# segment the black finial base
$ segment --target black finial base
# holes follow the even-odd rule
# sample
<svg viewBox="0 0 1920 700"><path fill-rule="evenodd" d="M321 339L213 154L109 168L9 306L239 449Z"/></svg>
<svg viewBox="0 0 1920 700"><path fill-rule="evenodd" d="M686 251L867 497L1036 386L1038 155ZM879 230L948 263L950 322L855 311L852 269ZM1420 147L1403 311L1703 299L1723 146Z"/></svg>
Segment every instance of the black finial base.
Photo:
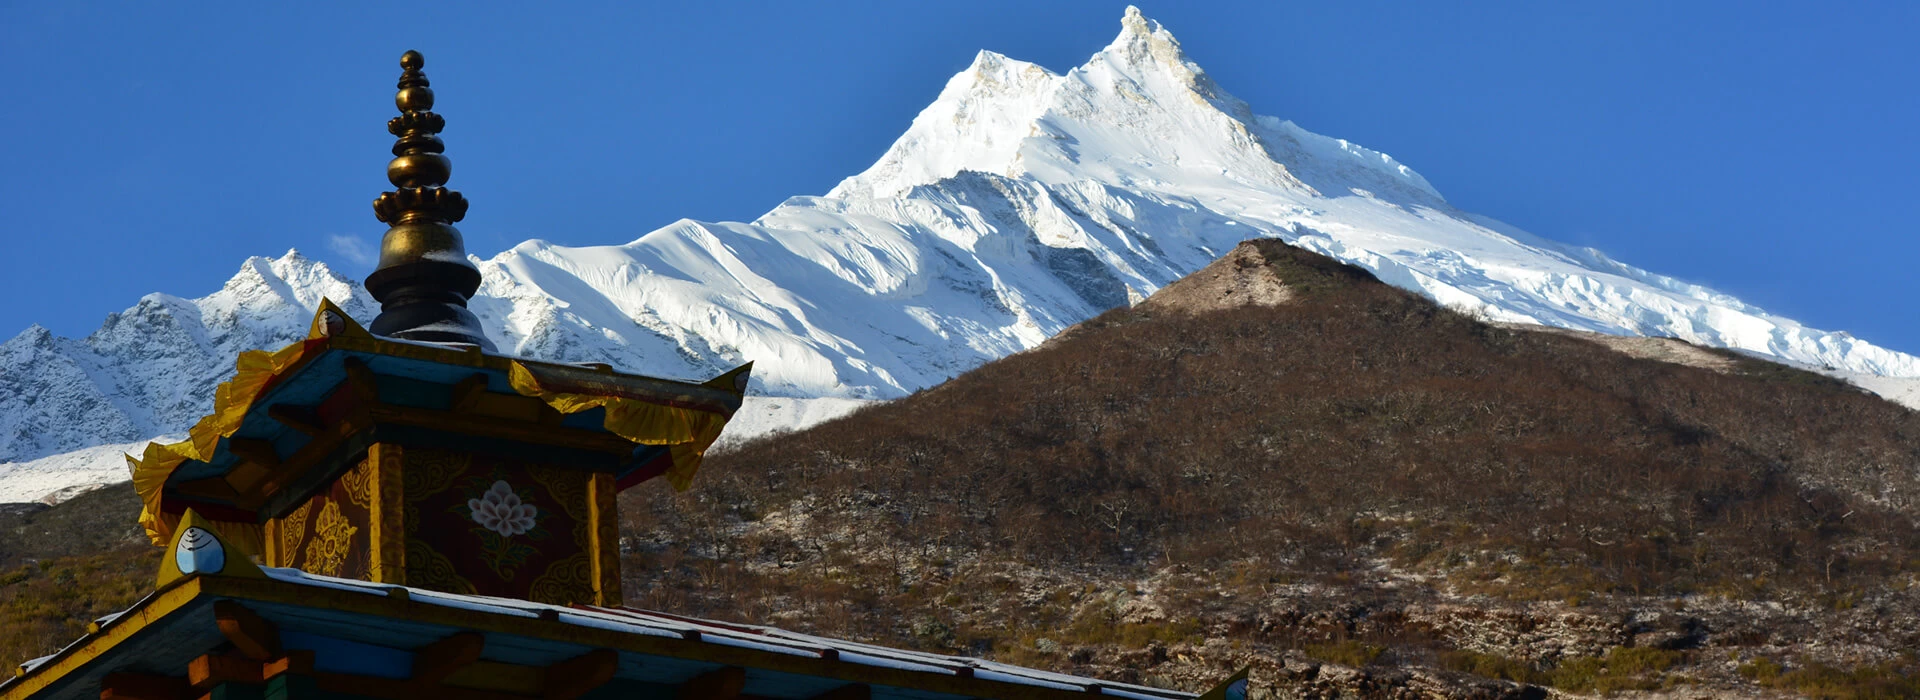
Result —
<svg viewBox="0 0 1920 700"><path fill-rule="evenodd" d="M367 280L367 288L382 304L381 312L373 321L369 329L373 334L407 340L441 343L462 343L475 345L488 352L495 352L496 348L485 336L479 320L465 305L480 281L479 272L470 266L437 261L422 261L376 270Z"/></svg>

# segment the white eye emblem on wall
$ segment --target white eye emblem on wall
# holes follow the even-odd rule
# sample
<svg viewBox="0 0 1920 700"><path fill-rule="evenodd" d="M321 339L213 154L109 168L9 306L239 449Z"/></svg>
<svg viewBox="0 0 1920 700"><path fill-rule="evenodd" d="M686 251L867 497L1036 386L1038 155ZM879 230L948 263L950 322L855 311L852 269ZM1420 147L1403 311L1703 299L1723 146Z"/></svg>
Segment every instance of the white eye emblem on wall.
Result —
<svg viewBox="0 0 1920 700"><path fill-rule="evenodd" d="M224 550L219 540L209 531L199 527L190 527L181 536L175 555L175 563L182 574L218 574L224 567Z"/></svg>

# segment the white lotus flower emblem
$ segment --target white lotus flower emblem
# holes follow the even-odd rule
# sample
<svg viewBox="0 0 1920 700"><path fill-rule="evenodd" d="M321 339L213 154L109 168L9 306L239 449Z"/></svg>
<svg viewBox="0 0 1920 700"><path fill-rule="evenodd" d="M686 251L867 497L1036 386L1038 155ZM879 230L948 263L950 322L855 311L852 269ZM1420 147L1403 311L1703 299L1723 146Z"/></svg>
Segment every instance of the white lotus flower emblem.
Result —
<svg viewBox="0 0 1920 700"><path fill-rule="evenodd" d="M481 497L470 499L468 503L474 522L505 537L526 533L534 527L537 510L533 505L524 503L505 481L497 480Z"/></svg>

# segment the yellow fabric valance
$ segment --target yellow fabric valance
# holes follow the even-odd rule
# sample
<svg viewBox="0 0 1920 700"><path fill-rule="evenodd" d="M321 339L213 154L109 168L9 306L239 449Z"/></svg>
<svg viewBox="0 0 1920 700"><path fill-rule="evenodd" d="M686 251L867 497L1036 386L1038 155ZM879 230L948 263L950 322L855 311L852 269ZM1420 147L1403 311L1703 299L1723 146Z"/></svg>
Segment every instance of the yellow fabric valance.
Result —
<svg viewBox="0 0 1920 700"><path fill-rule="evenodd" d="M672 462L665 475L677 491L689 488L706 452L717 439L729 420L729 415L638 400L626 397L572 393L550 390L521 362L512 362L508 378L514 390L523 395L537 397L562 414L573 414L597 408L605 408L604 429L637 444L669 446Z"/></svg>
<svg viewBox="0 0 1920 700"><path fill-rule="evenodd" d="M707 400L678 401L671 397L641 395L599 395L600 391L623 393L610 388L588 387L597 393L584 393L562 380L552 387L540 377L570 370L563 366L537 370L523 362L502 357L386 340L367 332L330 301L323 300L304 340L274 351L249 351L238 355L234 377L216 387L213 411L195 424L183 442L149 443L139 457L127 456L135 488L143 504L139 523L156 546L165 546L179 521L180 504L173 504L172 513L164 502L165 485L175 470L188 461L208 462L214 459L222 439L234 436L259 397L305 361L333 348L443 362L450 361L506 372L511 388L520 394L537 398L564 415L605 408L604 429L635 444L667 446L672 463L664 472L675 489L687 489L704 456L724 428L738 402L749 367L743 367L699 386L628 377L619 381L653 382L696 394L705 392ZM262 524L230 512L223 521L216 508L196 506L224 539L255 554L261 551ZM723 402L712 401L714 389L727 392L734 398Z"/></svg>
<svg viewBox="0 0 1920 700"><path fill-rule="evenodd" d="M236 358L236 376L216 387L213 412L197 421L184 441L165 444L149 442L140 458L127 457L133 484L142 502L139 522L155 546L165 546L180 516L163 512L161 500L165 481L179 465L189 460L206 461L212 458L220 440L236 432L255 399L285 371L305 358L327 335L326 313L331 310L350 325L353 321L329 301L324 299L305 339L272 352L257 350L243 352ZM261 534L259 523L211 520L220 535L242 547L253 546L248 552L260 552Z"/></svg>

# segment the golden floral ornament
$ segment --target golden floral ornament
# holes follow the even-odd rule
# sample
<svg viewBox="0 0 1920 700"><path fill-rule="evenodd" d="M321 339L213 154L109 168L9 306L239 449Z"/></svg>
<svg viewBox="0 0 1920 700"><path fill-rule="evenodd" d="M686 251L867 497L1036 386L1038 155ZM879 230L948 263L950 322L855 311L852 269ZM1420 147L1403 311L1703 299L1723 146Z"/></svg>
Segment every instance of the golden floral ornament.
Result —
<svg viewBox="0 0 1920 700"><path fill-rule="evenodd" d="M352 537L360 529L354 525L342 514L339 502L328 500L322 508L315 522L313 538L309 541L306 551L306 564L303 568L311 573L333 576L340 575L349 557Z"/></svg>
<svg viewBox="0 0 1920 700"><path fill-rule="evenodd" d="M532 504L524 503L517 493L503 480L495 480L490 489L477 498L469 499L468 504L472 519L481 526L504 537L526 533L535 527L537 509Z"/></svg>

